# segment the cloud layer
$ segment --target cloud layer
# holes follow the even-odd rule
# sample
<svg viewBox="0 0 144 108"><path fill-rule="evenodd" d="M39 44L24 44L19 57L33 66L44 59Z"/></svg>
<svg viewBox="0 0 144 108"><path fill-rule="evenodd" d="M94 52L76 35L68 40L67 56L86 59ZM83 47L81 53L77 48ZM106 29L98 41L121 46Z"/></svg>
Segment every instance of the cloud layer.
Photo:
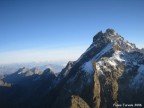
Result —
<svg viewBox="0 0 144 108"><path fill-rule="evenodd" d="M44 62L42 61L55 62L64 61L66 62L71 60L75 60L79 58L82 53L86 50L85 47L75 47L71 48L67 48L59 49L41 50L22 50L18 51L4 52L0 53L0 64L16 63L33 62Z"/></svg>

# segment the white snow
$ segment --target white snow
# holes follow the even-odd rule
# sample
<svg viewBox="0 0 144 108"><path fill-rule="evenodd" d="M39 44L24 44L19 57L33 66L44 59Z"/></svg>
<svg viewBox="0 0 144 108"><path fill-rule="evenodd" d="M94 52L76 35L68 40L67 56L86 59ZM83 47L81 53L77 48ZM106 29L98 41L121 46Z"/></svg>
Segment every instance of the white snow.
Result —
<svg viewBox="0 0 144 108"><path fill-rule="evenodd" d="M98 72L102 74L104 74L103 71L102 71L100 66L102 66L102 62L100 61L96 63L96 68L97 72Z"/></svg>
<svg viewBox="0 0 144 108"><path fill-rule="evenodd" d="M23 74L27 72L27 70L25 69L21 71L17 74Z"/></svg>
<svg viewBox="0 0 144 108"><path fill-rule="evenodd" d="M97 60L95 61L98 61L96 64L96 67L97 71L101 73L102 75L103 73L100 66L103 66L102 61L101 63L101 59L99 62L98 60L98 59L112 48L112 44L108 44L103 50L90 60L84 64L83 63L82 68L85 72L89 72L89 73L93 72L93 63L92 65L93 61ZM115 66L119 65L118 64L117 62L121 62L126 61L120 56L124 54L123 53L122 51L115 51L115 52L112 57L110 57L107 61L110 65Z"/></svg>
<svg viewBox="0 0 144 108"><path fill-rule="evenodd" d="M82 65L82 69L86 72L92 73L93 71L93 63L92 65L93 61L97 60L103 55L107 52L112 48L112 44L108 44L106 47L95 56L90 60Z"/></svg>
<svg viewBox="0 0 144 108"><path fill-rule="evenodd" d="M116 62L122 62L126 60L120 56L124 54L123 53L122 51L116 51L113 55L113 56L109 58L107 62L111 65L113 66L117 66L119 64Z"/></svg>
<svg viewBox="0 0 144 108"><path fill-rule="evenodd" d="M121 51L116 51L113 55L114 58L119 61L126 61L119 56L123 55L123 52Z"/></svg>
<svg viewBox="0 0 144 108"><path fill-rule="evenodd" d="M111 71L108 67L104 66L103 62L109 63L110 65L114 67L118 65L118 62L121 62L126 61L120 56L124 54L123 53L122 51L115 51L115 52L112 57L108 58L109 59L104 59L104 61L103 61L100 59L101 60L96 63L96 68L99 73L104 74L101 68L107 68L107 70Z"/></svg>
<svg viewBox="0 0 144 108"><path fill-rule="evenodd" d="M130 43L129 42L124 40L121 36L117 35L118 34L114 35L110 34L109 36L108 34L108 37L113 44L125 49L127 52L131 52L131 51L135 50L135 45Z"/></svg>
<svg viewBox="0 0 144 108"><path fill-rule="evenodd" d="M131 47L132 49L135 48L134 45L133 45L128 42L127 41L127 45Z"/></svg>

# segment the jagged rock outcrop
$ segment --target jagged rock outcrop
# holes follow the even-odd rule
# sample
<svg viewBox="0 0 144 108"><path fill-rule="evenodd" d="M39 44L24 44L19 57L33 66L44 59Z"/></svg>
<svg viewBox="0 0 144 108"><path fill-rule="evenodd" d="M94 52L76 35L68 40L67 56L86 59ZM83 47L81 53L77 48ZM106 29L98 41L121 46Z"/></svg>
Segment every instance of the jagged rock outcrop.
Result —
<svg viewBox="0 0 144 108"><path fill-rule="evenodd" d="M67 108L91 108L89 106L81 97L72 95L70 99L70 106L65 107Z"/></svg>
<svg viewBox="0 0 144 108"><path fill-rule="evenodd" d="M139 103L144 104L144 101L142 101L143 96L140 98L137 98L141 95L136 91L141 91L142 95L144 88L143 90L144 85L140 82L142 82L144 78L143 76L144 72L144 56L143 54L139 52L139 50L135 45L124 40L124 38L117 33L112 29L107 29L105 33L101 31L95 35L93 39L93 42L83 55L76 61L74 66L72 68L69 73L70 75L67 76L67 80L61 89L59 95L58 95L53 108L59 107L60 108L64 107L64 103L73 95L79 96L92 108L110 108L115 107L112 105L116 104L129 103L134 104L135 101ZM136 99L131 98L133 97L137 97Z"/></svg>
<svg viewBox="0 0 144 108"><path fill-rule="evenodd" d="M14 74L22 76L19 78L23 78L27 77L32 78L35 83L28 83L31 80L27 80L27 84L30 89L33 84L33 86L29 93L33 94L25 94L20 101L18 96L15 101L14 107L18 107L20 104L24 107L31 108L87 108L111 108L113 107L118 108L118 105L129 104L135 105L136 102L138 104L144 107L144 54L135 45L124 40L124 38L117 33L112 29L107 29L104 33L101 31L96 34L93 38L93 41L89 48L83 53L77 61L73 62L69 62L65 68L57 75L50 69L46 69L44 72L40 72L36 69L31 69L23 68ZM23 89L18 89L16 85L16 90L21 90ZM26 80L23 80L25 85ZM24 93L22 90L20 93ZM20 85L23 83L19 83Z"/></svg>

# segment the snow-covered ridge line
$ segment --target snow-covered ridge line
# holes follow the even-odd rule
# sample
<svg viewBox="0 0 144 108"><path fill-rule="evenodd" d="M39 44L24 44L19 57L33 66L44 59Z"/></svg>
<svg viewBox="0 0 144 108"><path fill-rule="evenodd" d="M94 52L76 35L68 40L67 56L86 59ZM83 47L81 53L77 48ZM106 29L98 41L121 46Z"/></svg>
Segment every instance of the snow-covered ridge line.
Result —
<svg viewBox="0 0 144 108"><path fill-rule="evenodd" d="M106 53L112 49L112 44L110 43L108 44L107 45L104 49L103 49L96 55L93 57L92 61L96 60L97 62L100 58L101 57Z"/></svg>
<svg viewBox="0 0 144 108"><path fill-rule="evenodd" d="M110 43L107 45L106 46L103 50L102 48L102 51L101 51L90 60L82 65L82 67L81 67L83 71L91 73L93 72L93 62L99 60L100 58L101 56L102 58L102 54L103 55L107 52L112 48L112 44Z"/></svg>

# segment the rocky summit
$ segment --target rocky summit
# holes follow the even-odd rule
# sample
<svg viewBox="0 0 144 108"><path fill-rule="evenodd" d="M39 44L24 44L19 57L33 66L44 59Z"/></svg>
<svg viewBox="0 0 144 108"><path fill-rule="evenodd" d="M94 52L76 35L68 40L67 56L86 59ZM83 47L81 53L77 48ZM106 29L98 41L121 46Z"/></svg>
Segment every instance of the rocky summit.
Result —
<svg viewBox="0 0 144 108"><path fill-rule="evenodd" d="M53 106L53 108L61 107L62 108L67 108L73 106L73 104L77 104L77 107L79 107L83 108L83 105L80 105L71 101L73 100L72 96L74 95L78 97L83 99L83 104L87 104L90 108L108 108L117 107L117 105L125 103L130 104L140 103L138 104L144 104L143 98L144 100L144 83L143 85L144 77L144 56L140 51L138 48L136 48L135 44L130 43L127 41L121 36L112 29L107 29L105 33L101 31L96 34L93 38L93 41L89 48L87 49L75 63L75 64L72 68L69 73L70 74L67 79L60 91L60 92ZM67 100L71 102L71 104L70 104L66 106L66 105Z"/></svg>
<svg viewBox="0 0 144 108"><path fill-rule="evenodd" d="M10 86L0 86L0 95L4 96L0 99L0 107L5 108L66 108L118 108L119 106L123 107L127 106L140 107L144 107L144 58L143 49L136 48L136 45L127 41L113 29L107 29L105 32L99 31L93 38L92 44L89 47L80 57L79 59L73 62L69 62L65 68L57 75L49 69L42 72L36 69L29 70L26 68L21 69L15 73L15 79L17 79L16 76L20 76L22 73L22 80L23 84L28 82L27 77L38 79L35 84L35 80L30 80L29 86L21 86L22 83L18 83L16 82ZM0 80L4 82L2 83L7 83L5 79L11 78L11 76L6 76ZM26 94L23 90L27 90ZM27 87L32 88L28 90ZM21 82L20 79L17 81ZM10 80L8 83L11 84ZM14 74L11 75L14 76ZM4 98L5 97L9 98Z"/></svg>

